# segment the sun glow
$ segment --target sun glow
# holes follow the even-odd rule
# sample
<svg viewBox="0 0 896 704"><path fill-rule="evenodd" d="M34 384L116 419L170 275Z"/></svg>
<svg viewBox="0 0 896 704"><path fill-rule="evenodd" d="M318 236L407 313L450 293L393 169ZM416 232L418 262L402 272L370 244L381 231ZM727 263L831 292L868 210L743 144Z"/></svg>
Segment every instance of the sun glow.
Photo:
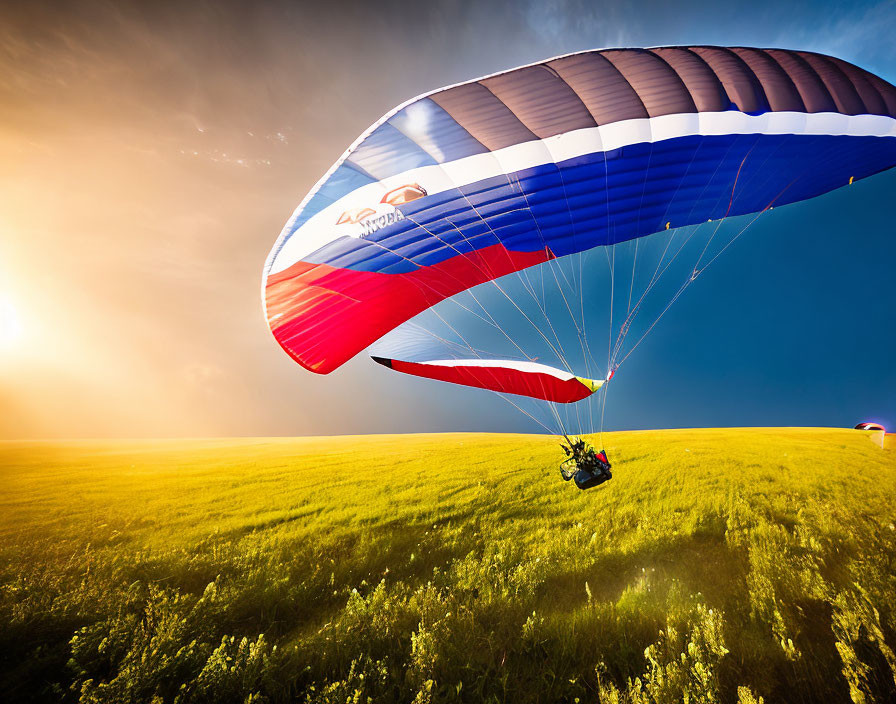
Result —
<svg viewBox="0 0 896 704"><path fill-rule="evenodd" d="M22 329L16 308L9 299L0 297L0 349L9 349L15 346L22 339Z"/></svg>

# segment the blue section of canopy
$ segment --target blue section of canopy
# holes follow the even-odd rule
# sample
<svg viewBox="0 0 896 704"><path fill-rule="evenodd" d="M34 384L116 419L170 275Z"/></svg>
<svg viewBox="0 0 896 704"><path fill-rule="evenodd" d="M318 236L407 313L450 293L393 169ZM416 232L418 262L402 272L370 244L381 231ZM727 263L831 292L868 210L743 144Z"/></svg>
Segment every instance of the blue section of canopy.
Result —
<svg viewBox="0 0 896 704"><path fill-rule="evenodd" d="M289 222L288 231L290 236L316 214L339 199L360 187L417 167L433 165L489 151L428 97L409 105L370 133L341 165L334 171L310 200Z"/></svg>
<svg viewBox="0 0 896 704"><path fill-rule="evenodd" d="M480 142L475 139L444 110L429 98L423 98L408 105L388 120L389 124L413 141L438 163L442 163L489 151Z"/></svg>
<svg viewBox="0 0 896 704"><path fill-rule="evenodd" d="M399 208L406 218L362 238L340 237L304 260L363 271L401 274L499 243L509 250L531 252L549 248L557 256L640 237L672 227L692 225L729 216L742 215L816 196L891 167L896 160L896 138L871 137L743 134L715 136L693 136L627 146L607 153L592 153L557 164L551 163L418 199Z"/></svg>
<svg viewBox="0 0 896 704"><path fill-rule="evenodd" d="M294 215L293 219L288 223L288 229L291 236L314 215L349 193L365 185L379 181L361 168L345 162L338 167L319 190L315 193L303 209Z"/></svg>
<svg viewBox="0 0 896 704"><path fill-rule="evenodd" d="M359 167L376 178L381 180L397 173L424 166L435 165L435 160L417 144L387 122L376 128L352 153L346 162Z"/></svg>

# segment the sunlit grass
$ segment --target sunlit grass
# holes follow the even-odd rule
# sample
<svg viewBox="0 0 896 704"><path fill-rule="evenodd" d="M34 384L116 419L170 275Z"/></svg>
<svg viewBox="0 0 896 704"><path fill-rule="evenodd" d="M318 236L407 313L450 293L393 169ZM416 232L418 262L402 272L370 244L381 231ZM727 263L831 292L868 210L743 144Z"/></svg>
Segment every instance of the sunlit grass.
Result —
<svg viewBox="0 0 896 704"><path fill-rule="evenodd" d="M603 442L614 465L614 480L584 494L559 479L557 442L544 437L468 434L331 438L5 444L0 447L0 686L18 700L158 701L598 701L750 701L871 701L896 695L896 568L896 456L857 431L805 429L652 431L606 434Z"/></svg>

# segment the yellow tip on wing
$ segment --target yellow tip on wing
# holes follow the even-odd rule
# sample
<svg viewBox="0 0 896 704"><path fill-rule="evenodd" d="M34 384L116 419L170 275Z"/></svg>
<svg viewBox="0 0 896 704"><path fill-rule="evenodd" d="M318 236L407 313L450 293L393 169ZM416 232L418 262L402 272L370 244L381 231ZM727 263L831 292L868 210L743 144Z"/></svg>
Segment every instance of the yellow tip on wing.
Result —
<svg viewBox="0 0 896 704"><path fill-rule="evenodd" d="M604 384L606 380L594 380L582 377L576 376L576 379L590 389L592 393L598 391Z"/></svg>

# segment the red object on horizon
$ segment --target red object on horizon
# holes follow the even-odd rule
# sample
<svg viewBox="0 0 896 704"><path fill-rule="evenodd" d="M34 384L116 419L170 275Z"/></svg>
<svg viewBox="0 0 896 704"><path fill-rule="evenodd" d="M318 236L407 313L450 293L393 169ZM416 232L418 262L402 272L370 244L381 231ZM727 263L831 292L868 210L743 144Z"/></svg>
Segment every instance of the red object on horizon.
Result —
<svg viewBox="0 0 896 704"><path fill-rule="evenodd" d="M856 425L854 429L861 430L884 431L885 433L885 428L881 424L873 422L863 422Z"/></svg>

